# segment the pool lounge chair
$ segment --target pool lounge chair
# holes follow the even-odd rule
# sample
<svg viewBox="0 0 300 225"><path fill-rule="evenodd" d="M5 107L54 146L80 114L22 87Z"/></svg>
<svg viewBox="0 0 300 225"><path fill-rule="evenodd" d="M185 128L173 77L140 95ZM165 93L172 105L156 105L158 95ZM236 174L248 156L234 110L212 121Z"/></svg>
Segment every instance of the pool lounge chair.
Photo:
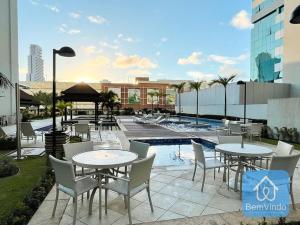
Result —
<svg viewBox="0 0 300 225"><path fill-rule="evenodd" d="M35 141L35 145L36 144L37 136L41 136L42 138L42 142L43 140L43 134L38 134L33 128L30 122L21 122L21 138L25 137L27 140L27 142L30 138Z"/></svg>

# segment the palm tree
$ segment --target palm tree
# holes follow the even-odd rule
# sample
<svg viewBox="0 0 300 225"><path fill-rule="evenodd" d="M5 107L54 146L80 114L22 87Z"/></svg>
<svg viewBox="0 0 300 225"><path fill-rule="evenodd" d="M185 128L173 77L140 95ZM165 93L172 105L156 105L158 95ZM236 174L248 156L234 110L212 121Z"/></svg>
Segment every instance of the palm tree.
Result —
<svg viewBox="0 0 300 225"><path fill-rule="evenodd" d="M107 110L107 115L109 118L109 112L110 110L111 117L111 121L112 119L113 110L115 107L119 109L121 107L121 103L119 102L118 95L112 91L110 90L111 91L103 92L101 93L102 111L105 106Z"/></svg>
<svg viewBox="0 0 300 225"><path fill-rule="evenodd" d="M156 91L152 91L147 94L149 95L151 99L152 109L152 115L154 111L154 97L157 96L157 92Z"/></svg>
<svg viewBox="0 0 300 225"><path fill-rule="evenodd" d="M216 79L212 80L209 85L211 86L211 85L215 84L219 84L224 86L225 95L224 98L224 116L226 120L227 116L227 86L236 76L237 75L232 75L229 77L221 77L220 75L218 79Z"/></svg>
<svg viewBox="0 0 300 225"><path fill-rule="evenodd" d="M197 97L196 100L197 98L196 103L196 123L198 126L198 117L199 111L198 113L199 109L198 111L199 97L199 91L203 82L203 81L199 82L190 82L190 88L196 90Z"/></svg>
<svg viewBox="0 0 300 225"><path fill-rule="evenodd" d="M14 86L10 80L2 73L0 71L0 88L2 88L6 89L10 87L13 87Z"/></svg>
<svg viewBox="0 0 300 225"><path fill-rule="evenodd" d="M60 102L59 100L56 104L56 108L60 111L59 112L62 117L61 119L63 122L63 118L64 110L68 107L72 107L72 103L70 102L66 102L62 100Z"/></svg>
<svg viewBox="0 0 300 225"><path fill-rule="evenodd" d="M181 93L183 92L185 84L186 84L186 82L182 82L182 83L172 85L173 88L177 91L179 98L179 103L178 101L179 105L179 120L181 120Z"/></svg>
<svg viewBox="0 0 300 225"><path fill-rule="evenodd" d="M50 93L48 93L40 91L36 93L35 92L33 96L35 100L39 102L43 105L45 109L44 108L45 112L45 116L49 115L48 114L48 110L49 111L52 105L52 94Z"/></svg>

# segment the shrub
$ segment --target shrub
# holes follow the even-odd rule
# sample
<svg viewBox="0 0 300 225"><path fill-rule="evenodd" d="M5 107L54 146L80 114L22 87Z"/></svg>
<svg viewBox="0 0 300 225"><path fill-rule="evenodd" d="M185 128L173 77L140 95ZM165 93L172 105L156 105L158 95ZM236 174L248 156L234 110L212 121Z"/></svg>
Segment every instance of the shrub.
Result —
<svg viewBox="0 0 300 225"><path fill-rule="evenodd" d="M126 115L134 115L135 113L133 108L129 107L130 108L124 108L123 110L123 114Z"/></svg>
<svg viewBox="0 0 300 225"><path fill-rule="evenodd" d="M70 136L70 143L73 143L82 142L82 138L79 136Z"/></svg>
<svg viewBox="0 0 300 225"><path fill-rule="evenodd" d="M8 137L1 137L0 140L0 150L15 150L17 147L17 143L16 138Z"/></svg>
<svg viewBox="0 0 300 225"><path fill-rule="evenodd" d="M45 198L51 189L55 182L54 175L51 169L47 169L45 176L42 178L40 183L32 189L32 191L27 195L23 201L23 202L16 206L17 207L13 210L11 214L6 220L1 223L4 225L26 225L33 215Z"/></svg>
<svg viewBox="0 0 300 225"><path fill-rule="evenodd" d="M11 159L7 157L4 157L0 158L0 178L14 175L18 172L18 167L14 164L13 164Z"/></svg>

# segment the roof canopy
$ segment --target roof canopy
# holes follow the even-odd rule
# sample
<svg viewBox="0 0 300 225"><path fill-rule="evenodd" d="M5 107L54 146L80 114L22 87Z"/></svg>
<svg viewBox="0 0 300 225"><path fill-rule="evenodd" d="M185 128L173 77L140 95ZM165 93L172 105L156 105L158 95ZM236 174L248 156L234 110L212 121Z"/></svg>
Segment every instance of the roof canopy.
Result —
<svg viewBox="0 0 300 225"><path fill-rule="evenodd" d="M29 94L22 90L20 90L20 105L23 106L37 106L41 105L40 102L36 101L33 96Z"/></svg>
<svg viewBox="0 0 300 225"><path fill-rule="evenodd" d="M82 83L75 84L75 85L61 92L61 96L58 97L58 99L63 100L69 102L100 102L100 93L97 92L97 91L87 84L82 82Z"/></svg>

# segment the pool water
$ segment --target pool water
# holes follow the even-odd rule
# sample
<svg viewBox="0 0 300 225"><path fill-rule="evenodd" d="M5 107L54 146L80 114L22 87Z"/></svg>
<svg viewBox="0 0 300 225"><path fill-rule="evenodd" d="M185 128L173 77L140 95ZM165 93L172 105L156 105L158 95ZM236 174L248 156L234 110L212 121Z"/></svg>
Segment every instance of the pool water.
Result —
<svg viewBox="0 0 300 225"><path fill-rule="evenodd" d="M194 154L191 142L191 139L171 139L155 140L143 140L142 141L150 144L149 153L147 154L157 153L154 161L154 167L182 167L191 166L194 159ZM201 143L205 152L205 155L213 155L214 144L208 142L201 139L195 139L196 142Z"/></svg>
<svg viewBox="0 0 300 225"><path fill-rule="evenodd" d="M205 131L214 129L221 126L222 125L222 121L218 120L201 118L198 118L198 126L194 126L196 125L197 118L184 116L180 118L182 119L180 120L179 121L179 117L173 117L166 121L161 122L160 125L173 130L175 131L184 132L190 132Z"/></svg>

